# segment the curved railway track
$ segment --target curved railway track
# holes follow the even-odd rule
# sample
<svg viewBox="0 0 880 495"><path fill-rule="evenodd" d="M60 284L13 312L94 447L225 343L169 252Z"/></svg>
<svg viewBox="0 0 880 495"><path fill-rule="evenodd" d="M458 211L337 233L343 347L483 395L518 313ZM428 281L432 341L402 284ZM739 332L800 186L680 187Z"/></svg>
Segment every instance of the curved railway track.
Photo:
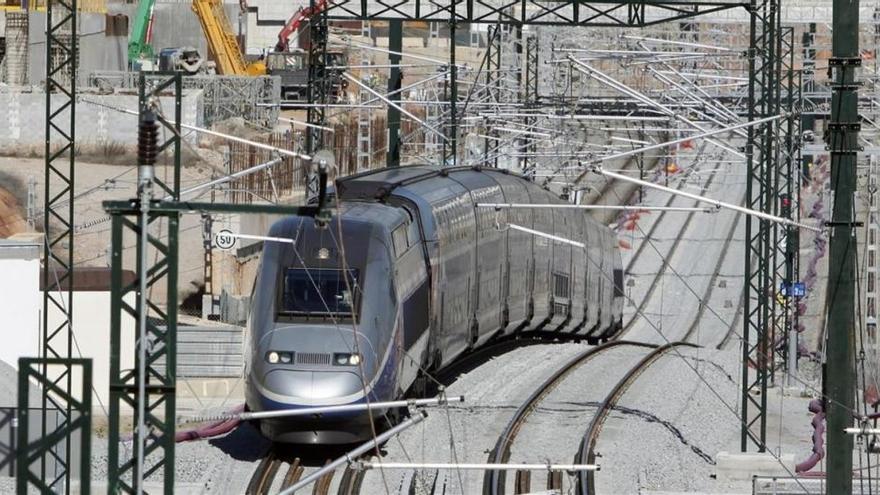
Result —
<svg viewBox="0 0 880 495"><path fill-rule="evenodd" d="M301 458L281 454L276 448L271 448L259 463L251 476L245 491L245 495L265 495L286 489L300 480L307 469L315 469L303 465ZM312 495L328 495L335 472L331 472L317 480L311 489ZM277 479L279 474L286 465L284 475L275 491L271 491L277 483ZM358 493L355 491L343 491L346 482L345 478L340 485L340 494Z"/></svg>
<svg viewBox="0 0 880 495"><path fill-rule="evenodd" d="M525 402L521 405L499 437L494 448L489 455L487 462L492 463L505 463L509 460L511 448L518 434L528 418L546 396L554 389L563 382L570 373L581 366L609 349L625 346L652 348L657 346L643 343L615 340L586 350L567 362L539 386ZM488 471L484 477L483 495L502 495L505 491L505 481L506 477L504 471ZM516 476L517 493L527 492L529 481L527 472L518 472ZM561 489L561 476L551 476L547 489Z"/></svg>
<svg viewBox="0 0 880 495"><path fill-rule="evenodd" d="M596 458L595 449L603 425L609 414L616 406L618 402L627 390L644 371L660 357L678 347L699 347L694 344L682 342L674 342L655 348L624 375L617 383L601 404L593 418L581 443L580 448L574 460L575 464L594 464ZM595 495L595 471L585 471L578 474L578 482L577 493Z"/></svg>
<svg viewBox="0 0 880 495"><path fill-rule="evenodd" d="M619 380L600 405L590 424L575 458L575 464L590 464L595 462L595 448L604 422L619 400L640 374L665 353L682 346L698 347L693 343L677 342L661 345L621 340L638 319L646 303L655 291L659 281L670 267L669 260L680 246L683 235L689 228L697 212L689 212L678 233L674 242L664 255L664 262L638 306L634 314L614 340L586 350L567 362L542 384L518 409L500 436L488 459L490 463L503 463L508 461L514 441L528 418L549 393L565 380L574 370L611 348L628 346L652 349ZM246 493L250 495L260 495L269 493L281 468L287 463L287 470L281 484L283 490L302 478L305 469L298 458L284 462L273 449L259 464L250 479ZM523 346L548 343L532 335L519 335L492 343L465 356L445 370L438 380L446 386L460 374L471 370L489 358ZM340 495L354 495L360 493L366 471L353 469L350 464L342 472L336 493ZM650 240L668 213L664 211L657 216L624 269L628 273L647 248L653 246ZM497 495L505 493L505 471L488 471L484 478L483 493ZM577 493L595 493L595 474L591 472L579 473L577 481ZM330 493L335 472L331 472L319 479L309 492L314 495L326 495ZM528 491L530 483L530 472L520 471L515 474L516 494ZM733 221L730 228L714 271L719 269L727 252L738 221ZM686 331L683 340L691 339L706 308L702 304L693 321ZM562 473L554 473L548 479L547 489L562 490ZM714 273L703 295L702 302L710 297L718 275ZM704 191L714 183L717 171L713 171L702 186ZM415 474L410 480L409 493L415 493L418 478ZM438 487L439 473L435 473L430 491L432 495ZM671 195L664 205L670 207L677 197ZM731 324L726 340L735 324ZM684 180L678 189L685 186Z"/></svg>

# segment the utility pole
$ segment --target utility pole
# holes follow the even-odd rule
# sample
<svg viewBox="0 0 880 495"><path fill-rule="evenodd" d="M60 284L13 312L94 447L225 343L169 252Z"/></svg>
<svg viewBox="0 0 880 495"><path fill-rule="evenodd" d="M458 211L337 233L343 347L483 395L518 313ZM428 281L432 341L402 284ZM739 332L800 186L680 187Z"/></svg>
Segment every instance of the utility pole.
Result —
<svg viewBox="0 0 880 495"><path fill-rule="evenodd" d="M828 225L830 229L830 257L827 296L829 309L824 390L826 401L828 436L827 445L828 455L827 493L852 494L853 440L843 429L852 426L855 382L854 363L855 300L854 271L855 251L853 197L856 190L857 142L859 128L858 99L855 73L861 62L859 55L859 0L833 0L833 35L832 56L829 60L829 76L832 86L832 106L826 142L831 153L831 187L833 198L832 220Z"/></svg>

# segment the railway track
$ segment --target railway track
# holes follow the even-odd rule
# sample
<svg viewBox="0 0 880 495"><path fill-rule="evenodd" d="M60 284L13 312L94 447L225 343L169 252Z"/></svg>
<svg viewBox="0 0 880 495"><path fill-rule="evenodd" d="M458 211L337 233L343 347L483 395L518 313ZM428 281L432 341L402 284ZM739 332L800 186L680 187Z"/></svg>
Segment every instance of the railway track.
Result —
<svg viewBox="0 0 880 495"><path fill-rule="evenodd" d="M681 243L684 234L689 228L697 212L689 212L672 245L663 257L663 263L651 282L648 290L639 302L632 316L626 323L618 335L622 338L634 325L639 319L645 306L653 294L660 280L665 274L669 267L669 261L676 252ZM625 273L631 273L633 266L641 257L645 250L649 247L656 249L651 241L656 231L666 216L667 211L661 211L652 224L648 231L644 233L642 242L633 254L624 270ZM717 174L717 170L711 173L702 188L702 192L706 191L713 183ZM677 196L671 194L663 206L669 207L676 200ZM682 189L688 183L683 180L677 189Z"/></svg>
<svg viewBox="0 0 880 495"><path fill-rule="evenodd" d="M518 409L500 436L488 459L492 463L503 463L509 460L512 446L525 423L543 400L576 369L610 349L628 346L652 349L621 378L601 403L592 420L575 459L575 464L595 463L595 448L603 423L620 398L639 375L661 356L676 347L697 345L683 342L661 345L621 340L614 340L605 344L588 349L566 363L542 384ZM298 458L286 462L272 450L259 464L253 474L246 492L250 494L274 493L273 488L286 488L302 478L305 469ZM548 342L537 338L510 338L478 350L464 358L445 373L440 382L450 384L458 374L469 371L488 358L520 347ZM682 236L690 227L697 212L689 212L673 244L664 255L664 261L635 313L617 338L621 339L637 320L646 303L654 293L660 279L670 269L669 261L681 244ZM342 495L360 494L365 472L347 466L337 480L335 493ZM410 479L409 493L435 493L443 484L441 474L436 472L427 476L429 486L425 487L425 478L414 474ZM650 241L667 214L661 212L644 235L644 239L628 262L626 270L628 273L647 248L652 247ZM484 476L483 493L496 495L505 493L506 476L504 471L490 471ZM308 492L320 495L329 494L334 484L334 476L339 471L329 473L317 481ZM517 471L514 481L515 493L528 493L531 484L530 473L526 471ZM594 474L589 472L580 474L577 481L579 493L594 493ZM715 272L721 267L737 224L735 220L730 226ZM563 483L562 473L552 473L547 479L547 489L561 490ZM702 304L695 318L684 334L684 340L691 339L705 310ZM703 295L703 302L710 297L718 274L714 274ZM718 171L713 171L701 186L704 191L713 184ZM671 195L664 205L671 206L677 197ZM277 478L283 470L285 474L279 485ZM679 189L683 188L687 182L681 182Z"/></svg>
<svg viewBox="0 0 880 495"><path fill-rule="evenodd" d="M568 361L538 387L518 409L506 427L499 436L494 449L490 452L487 462L492 463L504 463L508 462L513 444L528 419L550 392L560 385L572 372L591 360L613 348L626 347L632 347L652 349L657 346L644 343L616 340L586 350ZM504 471L489 471L484 475L483 495L502 495L505 491L506 477ZM524 493L529 491L530 476L528 472L523 471L516 474L516 493ZM548 478L547 489L561 489L562 478L560 472Z"/></svg>
<svg viewBox="0 0 880 495"><path fill-rule="evenodd" d="M600 405L589 426L574 460L575 464L594 464L596 459L595 448L605 421L620 399L638 377L642 373L661 356L679 347L699 347L694 344L682 342L674 342L655 348L624 375L618 382ZM592 495L596 494L595 483L595 471L585 471L579 473L577 478L578 482L577 493L584 495Z"/></svg>
<svg viewBox="0 0 880 495"><path fill-rule="evenodd" d="M252 475L245 491L246 495L265 495L270 494L278 474L283 466L287 463L287 469L281 482L280 489L284 489L290 486L301 478L305 468L301 464L301 459L296 457L289 461L285 461L276 449L272 448L260 462Z"/></svg>
<svg viewBox="0 0 880 495"><path fill-rule="evenodd" d="M739 216L734 219L725 237L725 241L720 254L714 266L710 280L700 300L701 302L697 314L681 340L686 341L691 341L694 333L697 329L708 306L706 302L710 301L718 278L731 244L737 227L743 216ZM720 349L723 344L729 339L738 320L735 316L729 323L727 331L715 348ZM738 307L742 304L742 292L741 294Z"/></svg>
<svg viewBox="0 0 880 495"><path fill-rule="evenodd" d="M697 314L688 326L683 335L671 337L675 340L692 341L701 321L707 310L721 270L730 249L738 223L742 220L738 215L731 223L723 238L724 242L717 260L713 267L710 280L701 294L697 294L690 286L686 287L700 302ZM642 298L632 316L624 326L617 338L625 338L644 311L661 278L671 269L669 261L678 250L685 233L690 227L697 212L690 212L678 233L673 244L664 256L663 264L654 277L648 290ZM666 212L661 212L644 237L645 239L630 259L625 271L630 272L631 268L639 258L645 248L651 244L649 240L664 217ZM728 323L728 327L723 337L716 343L712 343L713 347L720 350L730 340L741 314L737 313ZM712 172L703 187L704 192L713 183L718 170ZM737 308L742 304L742 292L737 302ZM670 206L674 196L666 202L666 206ZM702 345L710 345L704 342L697 342ZM744 192L740 204L745 198Z"/></svg>
<svg viewBox="0 0 880 495"><path fill-rule="evenodd" d="M307 466L301 458L294 455L282 453L279 448L272 447L258 464L253 473L245 491L245 495L263 495L274 494L291 486L302 479L307 472L315 472L319 467L315 465ZM354 470L349 466L343 470L339 479L336 494L341 495L354 495L360 492L360 484L363 478L364 472ZM312 486L303 489L297 493L310 493L314 495L330 495L338 471L331 471L316 480ZM283 477L278 477L283 472Z"/></svg>

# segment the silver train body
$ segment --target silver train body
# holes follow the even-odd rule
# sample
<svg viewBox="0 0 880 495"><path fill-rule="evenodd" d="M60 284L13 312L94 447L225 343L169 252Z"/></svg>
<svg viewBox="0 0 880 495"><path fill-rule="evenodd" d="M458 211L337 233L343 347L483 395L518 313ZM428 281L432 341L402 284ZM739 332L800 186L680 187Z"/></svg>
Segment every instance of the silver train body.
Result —
<svg viewBox="0 0 880 495"><path fill-rule="evenodd" d="M476 203L562 203L552 193L521 177L503 170L414 166L365 173L336 181L337 215L324 227L316 226L313 218L289 217L275 223L267 235L295 240L291 243L266 242L255 287L246 343L246 398L249 409L257 411L365 402L398 399L415 382L420 369L439 370L463 353L493 339L516 333L537 331L578 335L595 340L608 338L621 327L623 302L621 261L615 234L580 211L569 209L522 209L500 210L474 207ZM342 413L313 418L282 419L260 423L263 434L274 441L323 444L356 442L370 437L369 417L364 413ZM504 227L510 223L584 243L585 249Z"/></svg>

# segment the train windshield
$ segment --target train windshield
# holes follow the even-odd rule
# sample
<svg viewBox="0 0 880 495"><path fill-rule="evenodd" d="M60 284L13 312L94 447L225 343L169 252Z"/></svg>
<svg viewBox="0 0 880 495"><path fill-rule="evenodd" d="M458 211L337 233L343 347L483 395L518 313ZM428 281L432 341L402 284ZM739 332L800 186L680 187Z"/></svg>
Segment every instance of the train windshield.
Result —
<svg viewBox="0 0 880 495"><path fill-rule="evenodd" d="M283 288L278 313L278 317L320 317L324 316L345 317L352 317L353 308L356 312L359 302L359 273L357 269L349 269L347 280L344 271L339 269L295 268L287 268L283 275Z"/></svg>

